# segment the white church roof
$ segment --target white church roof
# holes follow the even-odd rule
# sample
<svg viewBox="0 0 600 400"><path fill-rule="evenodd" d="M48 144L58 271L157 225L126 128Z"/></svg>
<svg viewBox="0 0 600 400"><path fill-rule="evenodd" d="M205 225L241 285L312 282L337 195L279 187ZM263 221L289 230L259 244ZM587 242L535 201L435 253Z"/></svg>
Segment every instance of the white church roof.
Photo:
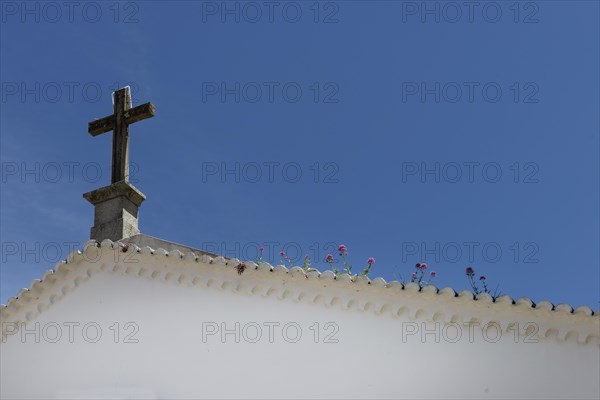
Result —
<svg viewBox="0 0 600 400"><path fill-rule="evenodd" d="M267 297L271 296L295 302L308 302L381 315L403 316L446 323L455 322L478 322L483 325L495 321L506 331L515 323L535 323L539 329L536 333L538 338L574 341L583 344L598 343L600 328L599 311L593 312L587 305L574 309L568 304L553 305L550 301L533 302L527 298L513 299L506 295L495 299L484 293L475 296L469 291L457 292L451 288L439 289L432 285L421 288L415 283L386 282L383 278L370 279L360 276L353 279L347 274L335 275L332 271L304 270L298 267L273 266L267 263L244 262L245 268L240 275L237 267L241 262L236 259L228 259L175 250L156 249L106 240L99 243L89 240L82 251L72 252L65 261L59 262L54 270L48 270L40 280L34 280L28 289L23 289L0 308L0 321L29 322L74 290L100 270L182 285L209 287ZM106 253L112 253L114 262L106 262Z"/></svg>

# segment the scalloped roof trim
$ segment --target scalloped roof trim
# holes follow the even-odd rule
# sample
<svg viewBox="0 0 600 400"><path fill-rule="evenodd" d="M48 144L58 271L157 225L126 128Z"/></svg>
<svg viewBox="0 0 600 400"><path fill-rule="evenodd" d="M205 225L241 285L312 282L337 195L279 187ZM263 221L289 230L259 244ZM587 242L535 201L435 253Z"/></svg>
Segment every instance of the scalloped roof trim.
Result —
<svg viewBox="0 0 600 400"><path fill-rule="evenodd" d="M371 295L368 299L341 299L336 295L325 296L322 292L309 299L304 290L294 293L291 286L280 288L248 285L230 280L219 282L213 277L190 277L177 271L150 271L143 265L112 264L102 263L101 269L105 269L110 264L112 272L131 273L165 281L174 281L179 284L186 282L191 285L214 286L222 290L229 287L234 291L247 291L252 294L259 293L264 296L276 295L280 299L291 298L295 301L307 300L316 303L321 301L330 306L340 303L344 309L356 307L360 311L373 310L377 316L386 312L396 316L408 313L411 318L428 317L432 320L449 322L464 321L481 321L485 310L513 310L517 314L529 313L533 316L547 320L568 318L570 323L593 324L580 332L573 325L572 329L549 327L542 333L541 337L571 340L581 343L599 342L598 327L600 320L599 313L586 306L574 308L567 304L555 305L547 300L536 303L525 297L515 300L506 295L494 298L485 292L476 296L469 290L458 292L449 287L439 289L433 285L421 287L415 283L387 282L381 277L372 279L362 276L352 277L347 274L335 274L329 270L321 272L314 268L304 269L300 267L288 268L282 265L274 266L265 262L258 264L252 261L245 261L245 273L252 271L259 273L270 272L277 276L291 276L293 280L330 283L341 289L365 287L379 294L394 295L405 293L424 301L436 298L446 300L452 299L461 306L469 304L486 307L475 311L449 315L440 305L424 304L415 310L385 301L376 305ZM77 250L70 253L66 260L57 263L55 269L48 270L41 279L34 279L29 288L21 289L17 295L8 299L6 305L0 305L0 319L6 321L12 318L19 318L18 322L30 321L92 276L97 271L93 268L95 264L87 262L82 251ZM183 253L179 250L167 251L163 248L153 249L147 246L142 248L124 241L114 242L107 239L99 243L93 240L84 243L84 252L94 249L165 258L204 265L219 265L231 267L231 273L241 261L237 259L226 259L221 256L214 258L189 252ZM66 280L65 285L56 293L48 294L46 303L41 302L42 294L59 279ZM75 264L87 263L88 268L76 274ZM486 322L500 322L493 318L488 318ZM36 307L27 307L39 299ZM502 329L511 329L512 322ZM351 290L352 296L356 296L356 290ZM23 316L21 310L28 310Z"/></svg>

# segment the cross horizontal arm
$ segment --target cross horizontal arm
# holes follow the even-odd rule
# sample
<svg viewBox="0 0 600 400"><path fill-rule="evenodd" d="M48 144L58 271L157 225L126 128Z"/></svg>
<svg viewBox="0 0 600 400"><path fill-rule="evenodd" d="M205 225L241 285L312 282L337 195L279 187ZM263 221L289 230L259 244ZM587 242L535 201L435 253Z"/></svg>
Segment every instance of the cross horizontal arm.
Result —
<svg viewBox="0 0 600 400"><path fill-rule="evenodd" d="M144 104L143 104L129 110L125 114L125 123L128 125L154 116L156 111L154 105L149 102Z"/></svg>
<svg viewBox="0 0 600 400"><path fill-rule="evenodd" d="M103 133L113 130L115 123L115 116L111 115L95 121L89 122L88 127L88 131L92 136L96 136Z"/></svg>
<svg viewBox="0 0 600 400"><path fill-rule="evenodd" d="M152 103L149 102L128 110L124 113L125 123L128 125L154 116L156 110ZM93 121L88 124L88 131L93 137L98 135L114 129L115 123L115 115L111 115L101 119Z"/></svg>

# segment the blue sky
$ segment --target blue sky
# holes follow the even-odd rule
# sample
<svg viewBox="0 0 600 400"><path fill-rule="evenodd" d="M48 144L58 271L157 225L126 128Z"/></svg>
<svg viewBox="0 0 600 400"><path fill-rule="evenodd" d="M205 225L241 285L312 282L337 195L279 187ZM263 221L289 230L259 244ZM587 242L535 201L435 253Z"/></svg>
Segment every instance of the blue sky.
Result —
<svg viewBox="0 0 600 400"><path fill-rule="evenodd" d="M408 276L421 260L438 273L434 284L467 290L464 270L469 265L506 295L598 308L600 278L599 5L594 1L481 2L470 9L461 2L342 1L334 2L239 2L147 1L143 2L80 2L70 10L61 2L2 2L1 49L1 157L2 165L0 302L4 302L88 239L94 211L81 194L110 183L111 133L91 138L86 123L111 113L111 90L129 83L136 104L152 101L157 109L156 117L131 126L132 181L149 197L139 212L142 233L243 259L255 259L258 242L267 246L266 260L278 265L282 249L296 260L309 253L318 269L325 269L324 257L338 244L345 244L356 270L371 256L376 258L371 275L391 279Z"/></svg>

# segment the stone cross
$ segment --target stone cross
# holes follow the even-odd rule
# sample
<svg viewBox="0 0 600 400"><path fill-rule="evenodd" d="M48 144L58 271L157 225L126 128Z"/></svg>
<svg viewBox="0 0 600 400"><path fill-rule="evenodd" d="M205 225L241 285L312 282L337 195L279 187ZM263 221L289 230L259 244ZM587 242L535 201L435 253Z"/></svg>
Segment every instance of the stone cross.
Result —
<svg viewBox="0 0 600 400"><path fill-rule="evenodd" d="M138 226L138 213L141 203L146 199L145 195L129 182L128 161L129 125L138 121L155 116L155 107L150 102L131 109L131 96L129 86L115 91L114 96L114 114L89 123L88 130L92 137L113 130L111 184L84 194L84 198L94 205L94 225L91 229L90 237L100 242L105 239L116 241L140 234Z"/></svg>
<svg viewBox="0 0 600 400"><path fill-rule="evenodd" d="M128 181L129 175L129 125L142 120L155 116L155 107L149 102L131 109L131 96L129 86L116 91L114 94L114 114L101 119L90 122L88 126L88 132L94 136L113 130L112 149L111 183L122 181Z"/></svg>

